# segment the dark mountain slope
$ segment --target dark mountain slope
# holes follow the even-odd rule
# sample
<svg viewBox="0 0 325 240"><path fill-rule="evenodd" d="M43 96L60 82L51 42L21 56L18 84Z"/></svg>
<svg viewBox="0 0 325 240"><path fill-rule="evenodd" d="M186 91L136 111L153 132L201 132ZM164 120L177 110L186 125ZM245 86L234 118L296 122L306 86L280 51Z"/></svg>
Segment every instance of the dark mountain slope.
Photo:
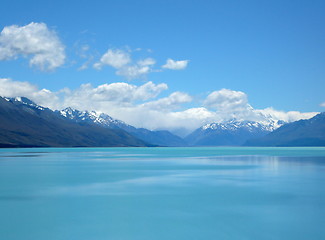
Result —
<svg viewBox="0 0 325 240"><path fill-rule="evenodd" d="M5 147L72 147L76 146L93 147L124 146L147 146L147 144L120 129L107 129L93 124L83 123L77 123L63 117L49 109L37 105L26 98L10 99L0 97L0 146Z"/></svg>
<svg viewBox="0 0 325 240"><path fill-rule="evenodd" d="M286 124L265 136L254 140L250 140L245 143L246 146L325 146L325 112L323 112L310 119L306 120L302 120Z"/></svg>
<svg viewBox="0 0 325 240"><path fill-rule="evenodd" d="M173 134L168 131L151 131L147 129L141 128L136 128L130 125L129 125L122 121L115 119L104 113L98 113L94 111L80 111L76 109L71 108L67 108L56 112L67 118L75 121L78 123L90 123L98 125L106 128L113 129L121 129L127 132L133 136L144 141L155 145L164 146L186 146L185 141L181 138Z"/></svg>

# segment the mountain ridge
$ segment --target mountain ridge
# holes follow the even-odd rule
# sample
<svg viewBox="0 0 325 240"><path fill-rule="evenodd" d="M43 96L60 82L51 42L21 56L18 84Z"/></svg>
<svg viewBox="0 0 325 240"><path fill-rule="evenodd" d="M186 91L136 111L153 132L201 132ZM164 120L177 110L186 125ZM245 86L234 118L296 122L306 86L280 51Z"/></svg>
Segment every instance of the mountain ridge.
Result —
<svg viewBox="0 0 325 240"><path fill-rule="evenodd" d="M305 120L301 120L286 124L265 136L254 140L249 140L243 145L248 146L276 146L280 147L291 146L325 146L325 112L323 112L318 114L312 118Z"/></svg>
<svg viewBox="0 0 325 240"><path fill-rule="evenodd" d="M252 121L242 121L233 119L226 122L218 123L210 123L202 126L194 131L189 135L185 139L189 145L194 146L240 146L245 143L248 139L263 136L277 128L280 124L281 125L285 123L281 121L269 121L268 124L263 124L258 122Z"/></svg>
<svg viewBox="0 0 325 240"><path fill-rule="evenodd" d="M181 138L173 134L166 130L158 131L153 131L143 128L137 128L130 125L120 120L115 119L104 113L98 113L95 111L82 111L69 107L59 111L55 111L63 116L80 123L84 122L91 123L102 126L106 128L113 129L121 129L127 132L135 137L152 144L162 146L187 146L186 142Z"/></svg>
<svg viewBox="0 0 325 240"><path fill-rule="evenodd" d="M40 106L25 98L4 98L0 97L0 146L3 147L104 147L113 146L117 147L126 146L152 146L120 129L109 129L85 123L78 124L60 116L52 110Z"/></svg>

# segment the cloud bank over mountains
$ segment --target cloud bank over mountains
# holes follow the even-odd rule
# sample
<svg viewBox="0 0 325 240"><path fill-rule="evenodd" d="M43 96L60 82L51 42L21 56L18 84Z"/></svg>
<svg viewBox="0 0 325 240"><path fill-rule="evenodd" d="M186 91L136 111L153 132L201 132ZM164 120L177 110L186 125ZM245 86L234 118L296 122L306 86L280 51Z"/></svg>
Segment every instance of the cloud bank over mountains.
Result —
<svg viewBox="0 0 325 240"><path fill-rule="evenodd" d="M0 79L0 95L10 97L25 96L39 104L54 109L62 109L66 107L72 107L81 110L93 110L106 113L113 117L124 121L137 127L144 127L152 130L163 129L174 131L182 128L185 132L189 132L207 123L227 121L234 118L239 120L266 121L268 116L275 120L283 120L288 122L310 118L317 114L316 112L303 113L296 111L285 112L276 110L272 108L259 109L255 109L249 104L247 95L244 92L225 89L214 91L201 100L194 102L195 97L183 92L174 92L166 97L158 97L169 88L166 83L156 84L150 81L138 86L123 82L119 82L108 84L104 84L94 87L89 83L83 84L76 89L63 88L55 93L47 89L39 89L31 83L15 81L10 79ZM189 103L197 106L189 108L182 106Z"/></svg>

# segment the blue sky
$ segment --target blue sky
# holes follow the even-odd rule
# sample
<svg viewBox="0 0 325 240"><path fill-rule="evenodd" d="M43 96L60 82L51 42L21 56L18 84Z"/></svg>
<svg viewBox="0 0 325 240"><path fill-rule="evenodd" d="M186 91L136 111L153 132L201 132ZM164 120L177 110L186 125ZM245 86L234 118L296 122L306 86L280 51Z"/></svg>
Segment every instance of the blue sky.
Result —
<svg viewBox="0 0 325 240"><path fill-rule="evenodd" d="M90 83L94 87L104 84L123 82L136 86L151 82L156 85L165 84L169 87L153 99L166 97L175 92L182 92L191 96L192 101L183 101L181 109L201 107L206 97L214 91L226 89L245 93L251 106L256 109L272 108L283 111L318 112L325 109L320 105L325 102L325 28L325 1L319 1L176 1L123 0L95 1L13 1L2 0L0 11L0 30L12 25L25 26L32 22L46 24L49 31L54 31L60 42L64 47L65 62L51 71L42 71L38 68L30 66L29 61L32 56L20 54L13 58L0 60L0 78L9 78L14 81L25 81L54 92L64 88L77 89L83 84ZM93 67L109 49L121 50L129 54L133 62L149 58L154 59L155 63L148 73L131 79L115 74L119 69L106 65L99 70ZM186 67L178 70L162 68L168 58L177 61L187 61ZM87 69L80 70L81 65L88 63Z"/></svg>

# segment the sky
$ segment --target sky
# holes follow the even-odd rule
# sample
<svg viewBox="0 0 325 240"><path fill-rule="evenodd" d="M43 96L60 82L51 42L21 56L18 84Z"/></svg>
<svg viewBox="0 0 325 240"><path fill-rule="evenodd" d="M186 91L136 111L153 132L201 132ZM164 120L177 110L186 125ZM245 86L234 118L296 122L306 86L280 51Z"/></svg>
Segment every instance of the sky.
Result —
<svg viewBox="0 0 325 240"><path fill-rule="evenodd" d="M28 1L2 0L0 10L0 96L27 96L39 104L55 109L61 109L69 106L82 110L94 110L103 112L138 127L175 130L180 129L192 130L205 123L225 121L234 118L246 120L260 120L267 116L287 121L291 121L311 117L325 109L325 1L308 1L259 1L162 0L151 1L147 0L69 1Z"/></svg>

